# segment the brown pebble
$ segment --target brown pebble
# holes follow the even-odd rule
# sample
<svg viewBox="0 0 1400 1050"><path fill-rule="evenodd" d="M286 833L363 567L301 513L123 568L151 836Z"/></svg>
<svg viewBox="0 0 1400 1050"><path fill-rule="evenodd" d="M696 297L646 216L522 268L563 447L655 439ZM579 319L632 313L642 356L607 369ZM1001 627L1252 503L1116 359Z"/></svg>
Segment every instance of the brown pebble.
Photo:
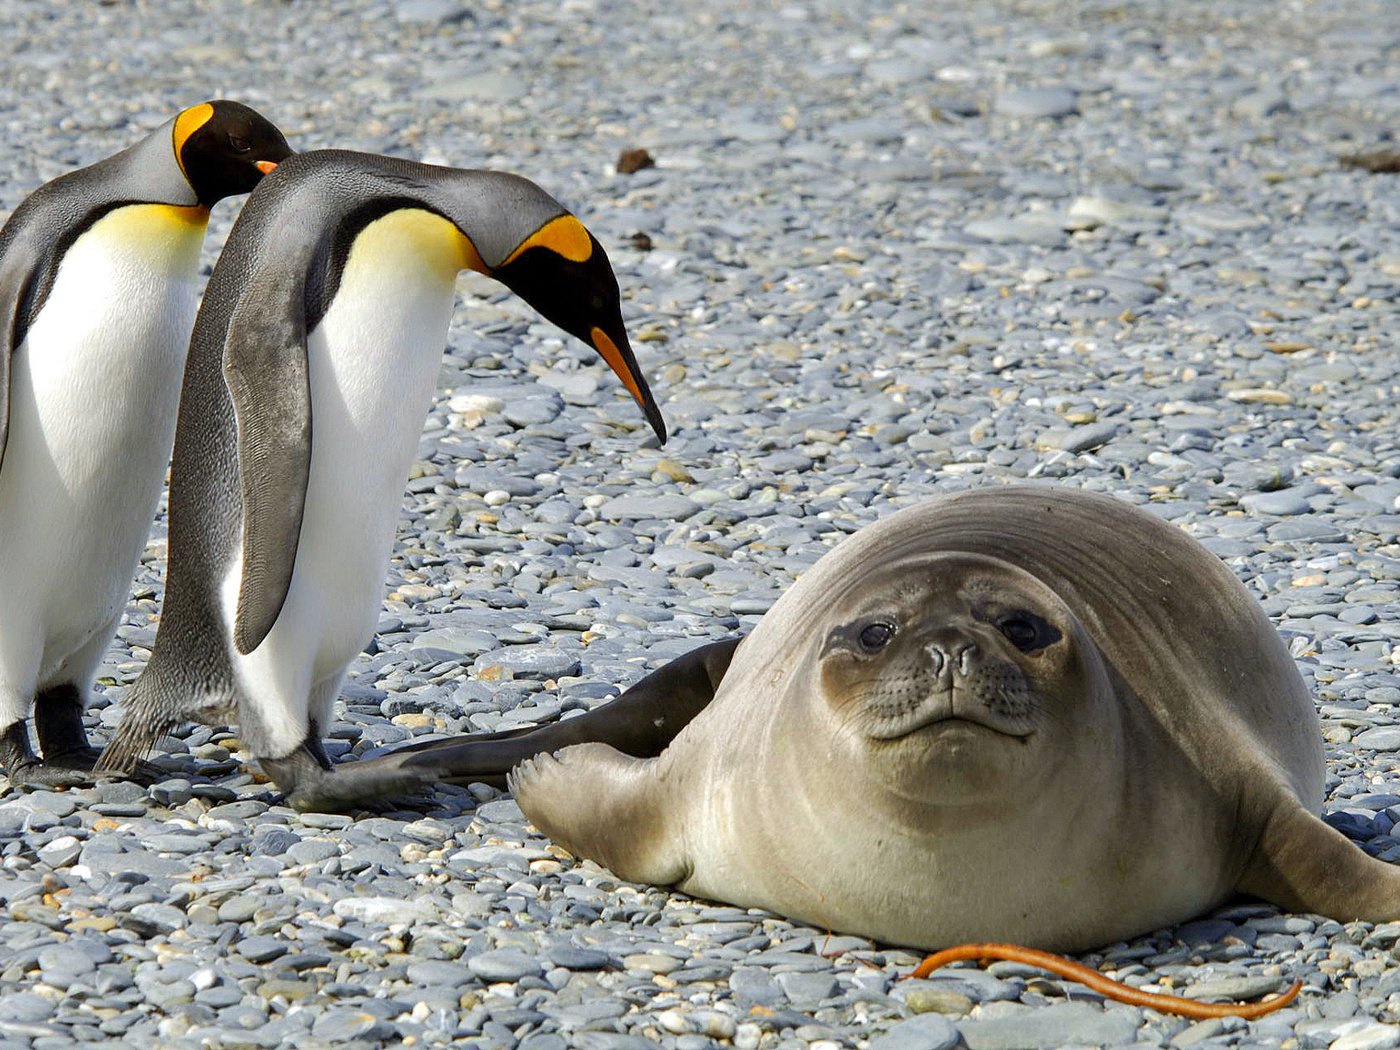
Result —
<svg viewBox="0 0 1400 1050"><path fill-rule="evenodd" d="M652 239L646 233L638 231L631 235L630 240L631 247L639 251L650 251L654 247Z"/></svg>
<svg viewBox="0 0 1400 1050"><path fill-rule="evenodd" d="M1378 150L1359 153L1339 158L1342 167L1358 169L1373 173L1400 173L1400 151L1392 150Z"/></svg>
<svg viewBox="0 0 1400 1050"><path fill-rule="evenodd" d="M655 160L646 149L637 148L623 151L618 158L616 169L618 173L631 174L641 170L655 166Z"/></svg>

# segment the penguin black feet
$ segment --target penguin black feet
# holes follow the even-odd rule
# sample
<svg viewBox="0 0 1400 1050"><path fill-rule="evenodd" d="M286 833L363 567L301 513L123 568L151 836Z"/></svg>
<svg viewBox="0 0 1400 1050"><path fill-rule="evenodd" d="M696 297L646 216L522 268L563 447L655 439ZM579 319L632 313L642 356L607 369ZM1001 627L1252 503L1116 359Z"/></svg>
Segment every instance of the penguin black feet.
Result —
<svg viewBox="0 0 1400 1050"><path fill-rule="evenodd" d="M79 689L71 685L62 685L42 691L36 698L34 709L34 724L43 766L75 773L92 773L101 752L89 744L82 718L84 707ZM105 778L88 776L88 782Z"/></svg>
<svg viewBox="0 0 1400 1050"><path fill-rule="evenodd" d="M27 724L22 721L13 724L0 735L0 762L12 788L46 789L60 787L77 787L90 785L102 776L95 776L91 771L98 755L94 750L84 766L81 755L61 755L51 760L38 758L31 748Z"/></svg>
<svg viewBox="0 0 1400 1050"><path fill-rule="evenodd" d="M13 724L0 735L0 768L4 769L12 787L40 789L90 786L98 782L116 778L119 774L95 770L102 751L89 744L82 718L84 706L78 689L70 684L46 689L36 696L33 715L41 759L32 750L26 724L22 721ZM157 767L141 761L129 776L140 783L154 783L165 776Z"/></svg>

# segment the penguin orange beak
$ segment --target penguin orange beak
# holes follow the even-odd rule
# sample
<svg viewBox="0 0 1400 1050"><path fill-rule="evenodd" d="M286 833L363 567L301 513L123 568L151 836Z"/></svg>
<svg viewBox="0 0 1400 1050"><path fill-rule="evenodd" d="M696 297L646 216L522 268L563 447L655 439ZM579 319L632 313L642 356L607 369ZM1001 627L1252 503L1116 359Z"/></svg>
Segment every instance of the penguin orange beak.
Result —
<svg viewBox="0 0 1400 1050"><path fill-rule="evenodd" d="M266 175L271 173L277 166L276 162L262 160L264 161L256 161L254 165L262 174Z"/></svg>
<svg viewBox="0 0 1400 1050"><path fill-rule="evenodd" d="M590 331L590 342L635 399L658 438L659 443L664 444L667 438L665 423L625 337L621 336L621 346L601 328L594 325Z"/></svg>

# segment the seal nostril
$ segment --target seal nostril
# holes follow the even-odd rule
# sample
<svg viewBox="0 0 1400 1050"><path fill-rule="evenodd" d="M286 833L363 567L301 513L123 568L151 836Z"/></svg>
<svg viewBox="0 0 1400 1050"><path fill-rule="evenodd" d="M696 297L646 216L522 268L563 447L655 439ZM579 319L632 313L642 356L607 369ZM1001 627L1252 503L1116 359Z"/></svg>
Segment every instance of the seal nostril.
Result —
<svg viewBox="0 0 1400 1050"><path fill-rule="evenodd" d="M949 644L930 643L926 648L935 675L939 677L956 672L965 676L971 671L973 658L977 655L978 649L976 642L969 640L959 640Z"/></svg>
<svg viewBox="0 0 1400 1050"><path fill-rule="evenodd" d="M977 646L975 642L968 642L957 651L958 661L958 667L961 674L966 675L970 672L973 658L977 655Z"/></svg>

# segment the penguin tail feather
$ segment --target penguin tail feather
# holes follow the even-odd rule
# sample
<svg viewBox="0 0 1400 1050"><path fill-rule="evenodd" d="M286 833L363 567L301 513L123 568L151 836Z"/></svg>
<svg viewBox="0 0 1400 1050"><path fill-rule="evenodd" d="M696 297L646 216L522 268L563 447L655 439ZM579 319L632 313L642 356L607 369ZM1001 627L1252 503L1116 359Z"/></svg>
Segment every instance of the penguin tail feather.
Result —
<svg viewBox="0 0 1400 1050"><path fill-rule="evenodd" d="M160 709L154 704L143 704L133 695L123 704L125 712L116 732L94 767L95 771L131 775L150 752L161 737L178 723L174 720L156 713ZM136 693L140 683L131 692Z"/></svg>

